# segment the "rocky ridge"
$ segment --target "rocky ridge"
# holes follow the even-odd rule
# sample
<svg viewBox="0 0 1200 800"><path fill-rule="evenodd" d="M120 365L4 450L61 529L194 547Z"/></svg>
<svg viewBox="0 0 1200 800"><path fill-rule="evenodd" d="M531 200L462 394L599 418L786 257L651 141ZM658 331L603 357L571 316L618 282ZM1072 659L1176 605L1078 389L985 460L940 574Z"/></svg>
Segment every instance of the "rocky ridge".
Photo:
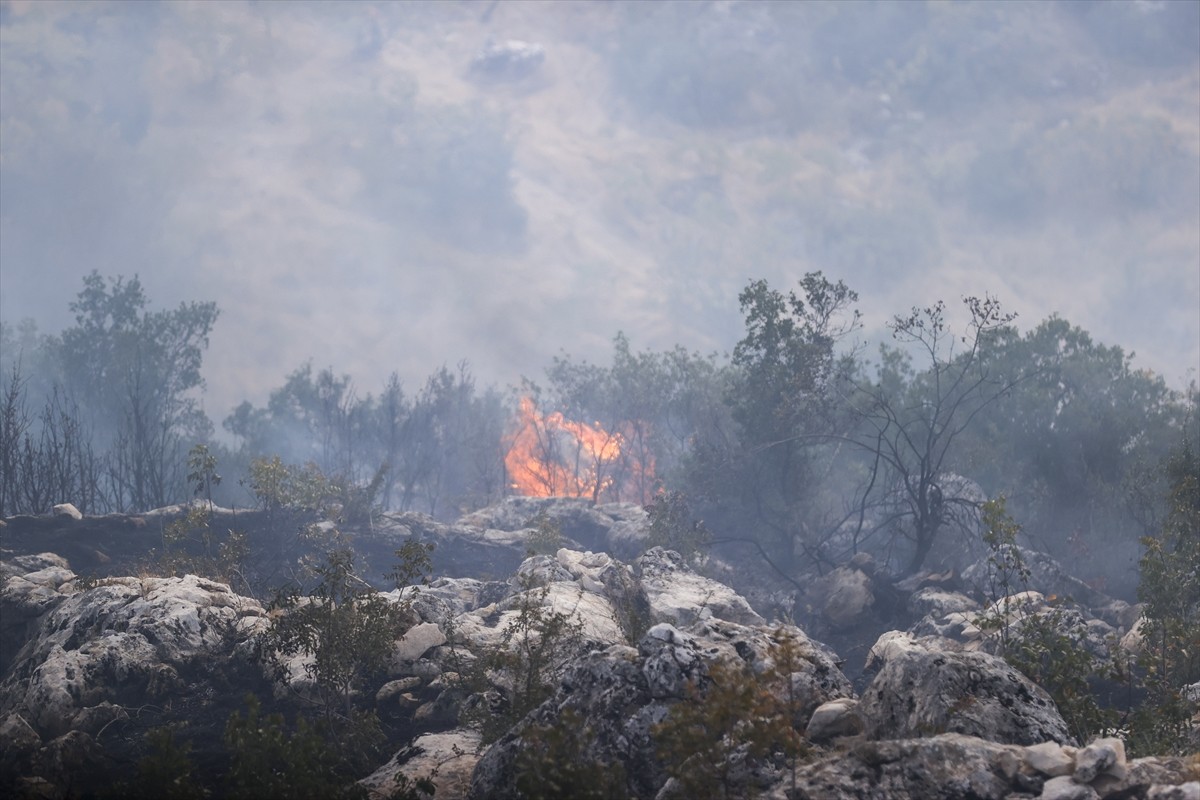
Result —
<svg viewBox="0 0 1200 800"><path fill-rule="evenodd" d="M520 558L524 521L547 507L563 521L565 542L601 544L626 553L637 551L638 521L632 509L592 509L581 503L514 500L446 527L415 514L391 518L370 534L390 545L406 537L438 542L444 562L464 567L480 551L493 551L516 564L507 574L486 578L444 574L429 584L386 593L393 602L410 601L417 620L395 641L393 657L373 696L380 718L402 721L407 737L390 760L360 782L376 797L386 797L398 772L416 778L436 772L437 797L517 798L515 775L532 736L565 716L587 720L580 761L621 766L630 797L679 797L679 789L655 751L656 728L677 704L705 685L715 663L742 664L750 675L769 672L781 639L794 642L800 655L788 677L793 729L805 732L806 752L792 767L769 760L739 774L744 789L771 798L1200 798L1197 763L1168 758L1127 759L1120 738L1075 743L1048 695L987 650L986 636L969 622L979 602L933 575L914 581L905 598L915 623L906 631L888 631L871 646L857 690L836 653L795 625L768 623L737 591L698 572L678 554L657 547L623 561L603 551L562 547L554 554ZM294 695L266 665L261 640L270 619L261 602L201 576L81 578L58 553L7 553L0 567L4 673L0 687L0 763L6 782L27 797L79 797L82 773L110 774L138 752L140 738L151 725L179 717L214 731L196 747L199 764L216 768L220 726L246 690L294 703ZM460 679L472 660L501 643L506 627L531 603L579 622L581 642L557 672L550 697L486 746L461 710L485 701ZM1128 637L1137 613L1098 596L1102 610L1079 608L1083 629L1100 630L1097 621ZM881 581L859 565L846 565L851 594ZM1027 598L1029 614L1047 601L1041 592ZM839 619L842 626L870 628L870 620Z"/></svg>

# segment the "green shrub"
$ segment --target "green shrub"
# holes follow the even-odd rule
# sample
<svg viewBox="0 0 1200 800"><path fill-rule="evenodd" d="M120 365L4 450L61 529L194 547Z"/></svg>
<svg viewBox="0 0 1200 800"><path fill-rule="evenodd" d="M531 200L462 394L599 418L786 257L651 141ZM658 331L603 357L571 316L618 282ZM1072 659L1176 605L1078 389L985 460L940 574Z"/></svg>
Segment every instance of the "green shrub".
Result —
<svg viewBox="0 0 1200 800"><path fill-rule="evenodd" d="M530 531L526 538L526 544L527 552L531 555L555 555L562 546L563 537L560 524L554 520L543 510L536 515L529 523Z"/></svg>
<svg viewBox="0 0 1200 800"><path fill-rule="evenodd" d="M496 740L517 722L552 695L557 685L557 679L566 663L578 652L583 639L583 624L573 616L548 609L545 604L549 586L536 586L530 578L522 583L523 591L516 596L516 616L503 628L500 644L479 655L469 672L467 683L477 694L494 693L503 699L493 708L476 705L465 710L465 721L479 727L485 744Z"/></svg>
<svg viewBox="0 0 1200 800"><path fill-rule="evenodd" d="M276 713L262 717L260 700L248 694L246 716L235 711L227 723L224 742L233 756L231 768L226 778L227 796L231 800L267 800L273 798L292 800L348 800L368 797L365 788L353 782L353 773L348 769L344 754L348 743L328 735L330 730L311 726L304 718L298 718L292 730L288 731L283 715Z"/></svg>
<svg viewBox="0 0 1200 800"><path fill-rule="evenodd" d="M800 699L795 695L791 674L800 669L802 656L797 641L779 630L771 649L767 667L757 671L748 663L735 659L717 661L708 666L707 677L688 686L685 697L672 707L666 718L653 729L659 757L670 775L679 783L680 797L697 798L751 797L755 792L747 767L778 757L793 770L806 751L804 736L795 726L800 720Z"/></svg>
<svg viewBox="0 0 1200 800"><path fill-rule="evenodd" d="M685 492L673 491L659 491L651 504L645 507L649 520L649 529L646 543L648 548L658 546L677 551L689 561L706 552L711 545L712 537L703 522L694 518Z"/></svg>
<svg viewBox="0 0 1200 800"><path fill-rule="evenodd" d="M551 725L530 727L522 733L523 747L516 761L516 788L524 800L622 800L628 796L626 773L622 763L598 761L588 756L589 747L593 742L594 736L585 719L569 708Z"/></svg>
<svg viewBox="0 0 1200 800"><path fill-rule="evenodd" d="M1005 498L1000 496L982 505L983 538L990 551L988 558L992 580L987 600L994 611L978 616L975 621L984 631L994 631L999 640L999 653L1008 663L1050 694L1074 737L1082 743L1109 731L1116 722L1116 713L1099 705L1089 680L1094 677L1114 678L1118 675L1113 664L1090 653L1077 638L1066 633L1067 612L1060 606L1038 613L1027 613L1013 607L1010 597L1029 588L1030 572L1015 541L1022 528L1007 514Z"/></svg>
<svg viewBox="0 0 1200 800"><path fill-rule="evenodd" d="M1138 598L1145 604L1142 623L1143 645L1136 664L1147 694L1144 705L1132 713L1130 747L1138 755L1193 752L1197 747L1191 721L1198 704L1183 695L1183 688L1200 680L1200 459L1186 433L1180 446L1164 465L1169 484L1167 516L1160 536L1142 539L1146 550L1140 562L1141 580Z"/></svg>

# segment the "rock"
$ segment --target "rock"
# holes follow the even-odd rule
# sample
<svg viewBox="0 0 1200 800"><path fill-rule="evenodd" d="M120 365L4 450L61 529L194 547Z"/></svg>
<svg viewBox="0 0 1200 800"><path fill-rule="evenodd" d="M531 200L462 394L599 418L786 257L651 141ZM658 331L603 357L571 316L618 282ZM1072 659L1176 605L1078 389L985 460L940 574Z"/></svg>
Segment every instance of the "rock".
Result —
<svg viewBox="0 0 1200 800"><path fill-rule="evenodd" d="M254 629L253 620L266 618L259 603L233 594L228 586L190 575L180 578L113 578L90 590L72 594L38 620L36 634L17 655L0 690L0 710L20 712L43 736L54 737L70 731L80 711L129 696L140 698L139 702L162 701L179 688L180 672L207 660L212 668L232 655L232 649Z"/></svg>
<svg viewBox="0 0 1200 800"><path fill-rule="evenodd" d="M0 741L3 745L0 749L0 781L4 776L17 775L29 775L32 758L42 746L42 739L29 723L20 714L10 713L0 721Z"/></svg>
<svg viewBox="0 0 1200 800"><path fill-rule="evenodd" d="M1006 767L1010 771L1019 748L959 734L949 733L922 739L858 742L841 751L797 767L794 793L790 788L790 776L780 783L780 790L769 796L797 800L828 800L847 798L890 800L1002 800L1012 793L1018 777L1006 778Z"/></svg>
<svg viewBox="0 0 1200 800"><path fill-rule="evenodd" d="M376 693L376 705L383 705L393 698L409 691L420 687L423 682L421 678L414 676L403 678L390 681L381 686Z"/></svg>
<svg viewBox="0 0 1200 800"><path fill-rule="evenodd" d="M395 643L393 651L393 662L409 662L417 660L432 648L446 643L447 638L437 624L427 622L423 622L412 627Z"/></svg>
<svg viewBox="0 0 1200 800"><path fill-rule="evenodd" d="M652 728L666 717L670 707L693 691L706 692L710 664L719 659L744 664L754 674L773 669L784 636L791 640L796 660L790 675L789 698L795 703L793 725L802 729L818 707L831 700L852 696L851 685L836 667L833 656L797 628L785 625L775 629L762 625L745 625L710 616L682 629L666 621L650 627L635 649L618 644L580 656L566 670L555 694L484 753L473 779L471 797L501 800L515 797L515 762L522 750L524 733L533 726L549 726L569 713L586 722L580 758L591 764L620 764L628 778L629 797L653 797L667 780L656 755Z"/></svg>
<svg viewBox="0 0 1200 800"><path fill-rule="evenodd" d="M83 516L79 510L71 503L63 503L52 506L52 515L61 518L67 518L75 520L82 520Z"/></svg>
<svg viewBox="0 0 1200 800"><path fill-rule="evenodd" d="M1031 768L1048 777L1055 777L1072 774L1075 764L1075 755L1076 749L1068 746L1065 747L1055 742L1044 742L1026 747L1024 757L1025 762Z"/></svg>
<svg viewBox="0 0 1200 800"><path fill-rule="evenodd" d="M37 620L66 600L75 590L73 582L77 575L69 569L66 561L53 554L42 554L35 556L20 557L10 562L0 562L0 575L5 575L0 593L0 634L5 645L0 650L0 670L7 670L10 661L35 630Z"/></svg>
<svg viewBox="0 0 1200 800"><path fill-rule="evenodd" d="M856 712L858 701L853 698L839 698L822 704L814 711L805 729L805 736L811 741L820 743L829 741L838 737L855 735L863 731L863 722Z"/></svg>
<svg viewBox="0 0 1200 800"><path fill-rule="evenodd" d="M1080 783L1090 783L1102 774L1106 774L1118 779L1125 777L1126 771L1124 742L1118 738L1102 738L1094 741L1076 753L1074 773L1073 779Z"/></svg>
<svg viewBox="0 0 1200 800"><path fill-rule="evenodd" d="M695 573L678 553L656 546L634 561L634 571L640 581L649 603L651 617L654 622L665 621L683 627L697 620L716 618L746 625L765 625L765 620L752 609L747 601L729 587Z"/></svg>
<svg viewBox="0 0 1200 800"><path fill-rule="evenodd" d="M646 512L642 507L631 503L616 503L593 505L587 498L538 498L513 496L493 505L467 515L459 520L458 526L487 530L522 532L522 549L524 545L524 533L539 515L543 515L560 529L564 538L564 546L581 545L578 549L609 553L616 558L633 559L643 551L648 528Z"/></svg>
<svg viewBox="0 0 1200 800"><path fill-rule="evenodd" d="M1174 786L1153 786L1148 789L1146 795L1147 800L1200 800L1200 781L1192 781Z"/></svg>
<svg viewBox="0 0 1200 800"><path fill-rule="evenodd" d="M1003 743L1030 745L1050 740L1064 745L1073 743L1065 723L1048 694L996 656L980 652L940 651L901 637L893 637L881 647L878 642L872 653L883 656L883 666L863 694L859 708L868 737L879 739L902 738L950 732L966 734Z"/></svg>
<svg viewBox="0 0 1200 800"><path fill-rule="evenodd" d="M1099 800L1099 794L1091 787L1083 783L1077 783L1069 776L1058 776L1046 781L1038 800Z"/></svg>
<svg viewBox="0 0 1200 800"><path fill-rule="evenodd" d="M1022 561L1029 571L1028 587L1044 595L1071 600L1088 608L1106 606L1113 602L1112 598L1092 588L1068 572L1053 558L1045 553L1014 545ZM1000 584L996 566L990 558L984 556L963 571L961 580L979 596L986 597L990 592L990 587Z"/></svg>
<svg viewBox="0 0 1200 800"><path fill-rule="evenodd" d="M358 782L367 790L371 800L385 800L394 796L397 774L402 774L411 781L431 777L436 788L435 797L439 800L459 800L466 797L470 786L471 777L479 758L480 738L476 731L458 729L442 733L429 733L419 736L409 745L397 752L389 762Z"/></svg>
<svg viewBox="0 0 1200 800"><path fill-rule="evenodd" d="M808 595L816 600L813 607L818 607L824 620L835 629L847 629L857 626L876 603L871 578L863 571L855 567L842 566L815 582Z"/></svg>
<svg viewBox="0 0 1200 800"><path fill-rule="evenodd" d="M1121 639L1119 643L1120 649L1126 654L1130 656L1136 656L1141 653L1144 645L1144 639L1145 635L1144 630L1146 622L1144 617L1139 617Z"/></svg>
<svg viewBox="0 0 1200 800"><path fill-rule="evenodd" d="M919 589L910 596L908 602L908 607L913 616L919 618L929 616L940 618L955 612L977 612L980 606L977 602L963 594L931 586Z"/></svg>

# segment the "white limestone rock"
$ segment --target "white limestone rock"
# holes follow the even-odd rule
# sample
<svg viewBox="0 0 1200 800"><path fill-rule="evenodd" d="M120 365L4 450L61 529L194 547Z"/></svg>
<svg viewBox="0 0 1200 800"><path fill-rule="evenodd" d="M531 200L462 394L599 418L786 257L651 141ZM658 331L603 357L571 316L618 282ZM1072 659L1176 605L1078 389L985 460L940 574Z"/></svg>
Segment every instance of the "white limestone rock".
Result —
<svg viewBox="0 0 1200 800"><path fill-rule="evenodd" d="M979 603L967 596L958 592L950 591L934 586L927 586L916 591L909 597L908 606L911 613L916 617L932 616L938 618L944 617L949 614L959 612L977 612L979 608Z"/></svg>
<svg viewBox="0 0 1200 800"><path fill-rule="evenodd" d="M1167 785L1151 786L1147 791L1146 796L1147 800L1200 800L1200 781L1191 781L1176 785Z"/></svg>
<svg viewBox="0 0 1200 800"><path fill-rule="evenodd" d="M1081 783L1090 783L1102 775L1109 775L1120 780L1126 773L1126 761L1124 743L1120 738L1110 737L1095 740L1077 752L1075 757L1074 780Z"/></svg>
<svg viewBox="0 0 1200 800"><path fill-rule="evenodd" d="M198 660L230 657L230 640L247 635L246 619L266 616L259 603L234 594L228 586L191 575L180 578L112 578L87 591L72 594L39 619L37 632L18 655L0 692L6 709L20 712L46 737L56 737L69 731L80 711L115 699L118 689L127 695L133 686L150 700L165 698L180 685L178 671ZM51 582L67 577L58 574Z"/></svg>
<svg viewBox="0 0 1200 800"><path fill-rule="evenodd" d="M1048 777L1057 777L1070 774L1074 769L1076 748L1061 745L1055 742L1042 742L1025 748L1024 761L1031 768Z"/></svg>
<svg viewBox="0 0 1200 800"><path fill-rule="evenodd" d="M447 639L444 633L437 624L425 622L417 624L404 633L400 639L395 642L392 655L395 662L411 662L420 658L431 649L446 643Z"/></svg>
<svg viewBox="0 0 1200 800"><path fill-rule="evenodd" d="M366 789L371 800L386 800L394 796L397 774L402 774L411 781L432 776L437 800L460 800L467 796L473 771L478 760L481 746L479 732L465 729L456 729L441 733L427 733L418 737L410 744L396 753L389 762L358 782Z"/></svg>
<svg viewBox="0 0 1200 800"><path fill-rule="evenodd" d="M746 625L766 625L765 620L751 608L748 602L729 587L693 572L680 554L656 546L635 560L634 571L639 577L649 603L651 617L654 622L669 622L682 628L698 620L716 618Z"/></svg>
<svg viewBox="0 0 1200 800"><path fill-rule="evenodd" d="M75 520L82 520L83 516L81 512L71 503L56 504L52 508L52 516L60 518L67 518Z"/></svg>
<svg viewBox="0 0 1200 800"><path fill-rule="evenodd" d="M1038 800L1100 800L1100 795L1091 787L1084 783L1078 783L1069 776L1060 776L1046 780Z"/></svg>
<svg viewBox="0 0 1200 800"><path fill-rule="evenodd" d="M853 698L838 698L822 704L814 711L805 729L805 736L811 741L820 743L829 741L838 737L855 735L863 731L863 722L856 712L858 700Z"/></svg>
<svg viewBox="0 0 1200 800"><path fill-rule="evenodd" d="M955 732L1009 744L1030 745L1050 740L1066 745L1073 743L1067 727L1049 695L998 657L986 653L937 650L903 636L890 638L884 646L884 664L864 692L859 707L868 736L880 739L901 738L924 735L931 731Z"/></svg>

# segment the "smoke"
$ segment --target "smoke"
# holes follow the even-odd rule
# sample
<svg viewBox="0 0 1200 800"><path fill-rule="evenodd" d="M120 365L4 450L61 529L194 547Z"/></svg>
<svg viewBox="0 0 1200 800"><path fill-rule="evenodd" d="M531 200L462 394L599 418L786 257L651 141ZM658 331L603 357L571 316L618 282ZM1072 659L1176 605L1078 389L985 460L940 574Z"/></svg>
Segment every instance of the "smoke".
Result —
<svg viewBox="0 0 1200 800"><path fill-rule="evenodd" d="M1173 3L1122 22L1122 50L1108 55L1104 20L1053 7L889 10L894 23L869 26L846 15L878 13L792 4L669 4L651 14L635 4L502 4L486 17L475 4L12 4L0 6L0 316L11 323L29 315L50 332L70 323L67 305L87 273L139 275L156 305L214 299L222 310L205 364L207 412L218 421L244 398L256 403L306 359L352 375L362 392L376 392L393 369L412 387L439 365L467 358L482 385L538 374L558 350L601 361L618 329L643 348L728 349L740 334L736 292L753 276L784 287L817 268L858 288L871 327L912 305L992 291L1029 324L1054 312L1139 354L1139 362L1180 384L1200 359L1200 251L1196 60L1163 36L1181 25ZM542 45L547 56L529 75L483 80L469 67L485 43L516 38ZM979 50L932 63L917 60L918 45L970 41L986 30Z"/></svg>

